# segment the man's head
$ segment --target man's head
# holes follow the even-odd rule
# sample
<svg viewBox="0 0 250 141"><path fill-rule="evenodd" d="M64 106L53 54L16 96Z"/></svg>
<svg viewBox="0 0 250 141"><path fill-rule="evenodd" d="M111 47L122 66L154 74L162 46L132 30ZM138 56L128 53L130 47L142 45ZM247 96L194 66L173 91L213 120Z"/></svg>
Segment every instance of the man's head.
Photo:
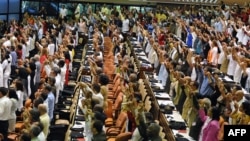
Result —
<svg viewBox="0 0 250 141"><path fill-rule="evenodd" d="M160 128L160 126L156 123L151 123L147 129L147 133L148 137L153 138L159 136Z"/></svg>
<svg viewBox="0 0 250 141"><path fill-rule="evenodd" d="M0 98L7 95L8 91L8 89L4 87L0 87Z"/></svg>
<svg viewBox="0 0 250 141"><path fill-rule="evenodd" d="M41 130L39 126L35 125L32 125L30 131L31 137L36 137L40 134Z"/></svg>
<svg viewBox="0 0 250 141"><path fill-rule="evenodd" d="M103 122L99 120L95 120L92 125L92 132L94 135L102 132L103 128Z"/></svg>
<svg viewBox="0 0 250 141"><path fill-rule="evenodd" d="M42 115L46 113L47 113L47 108L45 104L39 104L38 106L38 110L40 113L40 115Z"/></svg>
<svg viewBox="0 0 250 141"><path fill-rule="evenodd" d="M49 94L50 93L52 89L51 85L47 84L44 84L42 92L45 94Z"/></svg>
<svg viewBox="0 0 250 141"><path fill-rule="evenodd" d="M241 90L237 90L235 94L234 95L234 99L238 102L243 99L244 95L244 92Z"/></svg>
<svg viewBox="0 0 250 141"><path fill-rule="evenodd" d="M100 93L101 88L99 84L96 83L92 85L93 89L93 90L96 94L99 93Z"/></svg>

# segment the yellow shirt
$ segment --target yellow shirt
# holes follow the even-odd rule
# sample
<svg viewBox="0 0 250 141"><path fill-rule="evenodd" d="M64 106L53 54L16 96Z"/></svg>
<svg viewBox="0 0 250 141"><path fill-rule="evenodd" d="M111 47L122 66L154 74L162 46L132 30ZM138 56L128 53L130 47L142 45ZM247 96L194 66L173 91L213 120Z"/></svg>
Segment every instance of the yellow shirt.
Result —
<svg viewBox="0 0 250 141"><path fill-rule="evenodd" d="M231 115L232 120L233 118L234 123L232 124L241 125L247 125L250 121L250 116L243 113L239 111L234 113Z"/></svg>
<svg viewBox="0 0 250 141"><path fill-rule="evenodd" d="M44 115L40 115L40 120L43 126L44 126L43 130L45 137L47 137L49 133L50 119L48 114L42 114Z"/></svg>
<svg viewBox="0 0 250 141"><path fill-rule="evenodd" d="M164 14L160 14L158 20L158 22L160 22L167 19L166 15Z"/></svg>

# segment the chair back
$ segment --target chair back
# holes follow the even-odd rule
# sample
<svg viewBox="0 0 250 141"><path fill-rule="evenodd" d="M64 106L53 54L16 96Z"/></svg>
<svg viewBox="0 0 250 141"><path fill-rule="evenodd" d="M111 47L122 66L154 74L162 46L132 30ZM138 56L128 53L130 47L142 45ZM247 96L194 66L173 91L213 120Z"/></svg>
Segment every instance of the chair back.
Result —
<svg viewBox="0 0 250 141"><path fill-rule="evenodd" d="M131 139L132 135L132 133L130 132L124 132L120 133L116 138L115 141L127 141Z"/></svg>
<svg viewBox="0 0 250 141"><path fill-rule="evenodd" d="M125 123L127 119L127 113L125 112L121 112L118 117L116 121L116 125L114 126L122 128Z"/></svg>

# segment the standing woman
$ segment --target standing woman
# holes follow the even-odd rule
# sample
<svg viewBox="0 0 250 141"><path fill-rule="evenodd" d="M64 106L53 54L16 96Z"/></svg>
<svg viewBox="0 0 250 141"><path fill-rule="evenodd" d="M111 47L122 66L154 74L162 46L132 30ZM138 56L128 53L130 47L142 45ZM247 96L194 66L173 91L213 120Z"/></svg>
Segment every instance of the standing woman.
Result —
<svg viewBox="0 0 250 141"><path fill-rule="evenodd" d="M17 116L20 116L22 112L23 108L23 104L25 100L24 98L26 97L27 98L25 95L24 91L24 87L22 81L21 80L17 80L15 83L16 91L16 93L18 97L18 102L16 103L18 103L17 107L18 105L17 113L16 111Z"/></svg>
<svg viewBox="0 0 250 141"><path fill-rule="evenodd" d="M66 85L67 87L69 79L69 73L70 69L69 66L70 68L71 59L70 55L69 50L68 50L64 52L65 63L66 67L66 71L64 85Z"/></svg>
<svg viewBox="0 0 250 141"><path fill-rule="evenodd" d="M46 48L42 48L41 55L40 54L41 58L40 56L40 62L42 65L41 72L45 71L44 70L44 64L48 57L48 49ZM45 74L47 73L42 73L41 76L42 74L41 78L45 78Z"/></svg>
<svg viewBox="0 0 250 141"><path fill-rule="evenodd" d="M107 108L107 104L108 92L108 87L109 79L107 75L103 74L101 74L99 78L99 82L101 86L101 90L100 91L104 98L104 106L104 110L107 110L105 108Z"/></svg>
<svg viewBox="0 0 250 141"><path fill-rule="evenodd" d="M18 97L14 88L10 88L9 90L9 94L8 94L12 104L11 108L11 112L10 117L8 121L9 123L9 127L8 131L11 132L15 132L16 117L16 113L18 101Z"/></svg>
<svg viewBox="0 0 250 141"><path fill-rule="evenodd" d="M220 110L216 107L211 107L208 111L208 113L206 117L204 109L204 105L201 101L200 105L199 116L203 122L204 122L200 133L199 140L200 141L218 141L218 135L220 128L219 124L220 114Z"/></svg>
<svg viewBox="0 0 250 141"><path fill-rule="evenodd" d="M3 75L3 87L8 88L8 80L10 76L11 71L11 67L10 56L7 52L7 55L6 53L2 63Z"/></svg>
<svg viewBox="0 0 250 141"><path fill-rule="evenodd" d="M210 65L215 66L217 66L218 62L218 55L219 51L218 46L216 40L213 40L210 46L211 47L208 53L208 58L207 59Z"/></svg>

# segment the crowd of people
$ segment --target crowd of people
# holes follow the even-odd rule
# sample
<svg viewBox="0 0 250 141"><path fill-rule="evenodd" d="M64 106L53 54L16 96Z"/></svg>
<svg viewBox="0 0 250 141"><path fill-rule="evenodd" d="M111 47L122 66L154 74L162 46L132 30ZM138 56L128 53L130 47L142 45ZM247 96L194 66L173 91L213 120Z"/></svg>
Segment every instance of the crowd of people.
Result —
<svg viewBox="0 0 250 141"><path fill-rule="evenodd" d="M189 129L189 134L193 139L201 141L223 141L224 125L233 125L250 124L250 103L249 99L250 85L249 50L250 40L250 6L246 5L242 8L235 6L230 7L222 3L221 5L212 7L198 6L187 6L171 8L159 6L143 13L134 9L129 10L125 7L109 9L105 4L99 9L95 11L90 7L85 11L78 12L72 17L66 16L67 11L63 5L58 19L46 19L46 16L35 16L25 13L22 21L11 21L5 31L1 40L0 75L0 132L2 140L6 141L10 132L15 132L17 118L21 118L24 123L24 127L20 133L20 141L45 141L50 132L49 128L55 119L54 110L62 91L68 86L69 74L74 71L72 63L75 55L74 49L79 45L83 45L85 36L93 39L92 47L94 52L93 57L87 59L91 66L92 80L91 84L81 82L79 85L85 88L84 93L85 97L82 101L82 108L86 115L90 115L91 120L87 120L90 131L87 136L89 140L98 141L107 140L104 129L106 117L105 112L108 108L109 90L109 82L111 74L119 73L121 77L121 87L125 94L126 102L132 102L122 110L128 111L129 115L126 131L133 132L132 141L144 140L161 141L159 124L155 122L152 113L137 112L133 110L144 110L138 86L138 77L133 65L127 43L133 37L145 52L153 68L155 73L167 92L171 97L176 108L181 114ZM107 54L103 51L108 47L112 49L112 54ZM113 62L106 63L112 56ZM232 81L225 80L226 77Z"/></svg>

